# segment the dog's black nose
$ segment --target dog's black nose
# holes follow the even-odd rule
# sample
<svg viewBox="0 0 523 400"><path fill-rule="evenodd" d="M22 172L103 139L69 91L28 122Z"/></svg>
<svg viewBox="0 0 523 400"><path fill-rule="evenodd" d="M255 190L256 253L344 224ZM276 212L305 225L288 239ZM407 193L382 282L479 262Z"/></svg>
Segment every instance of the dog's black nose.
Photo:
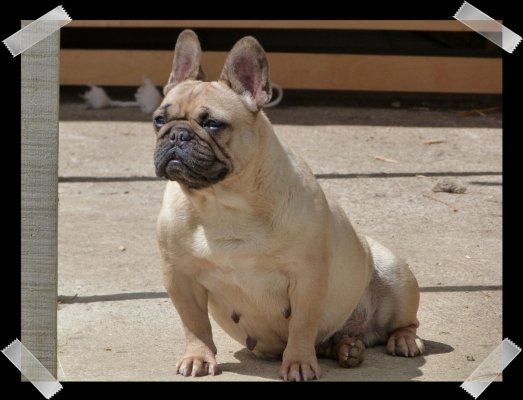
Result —
<svg viewBox="0 0 523 400"><path fill-rule="evenodd" d="M176 126L171 129L169 137L171 141L188 141L192 140L192 136L189 129L185 127L181 126Z"/></svg>

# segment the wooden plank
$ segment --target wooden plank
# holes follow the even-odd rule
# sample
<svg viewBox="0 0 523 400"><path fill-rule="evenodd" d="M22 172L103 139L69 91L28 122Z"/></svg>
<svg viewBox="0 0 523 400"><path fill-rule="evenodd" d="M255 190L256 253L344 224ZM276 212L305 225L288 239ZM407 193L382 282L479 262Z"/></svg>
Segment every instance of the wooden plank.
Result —
<svg viewBox="0 0 523 400"><path fill-rule="evenodd" d="M59 31L53 34L24 52L21 56L21 341L47 369L53 376L57 376L57 262L58 150L59 48ZM22 372L28 367L22 356Z"/></svg>
<svg viewBox="0 0 523 400"><path fill-rule="evenodd" d="M66 29L84 27L141 28L139 27L158 28L242 28L253 29L257 28L290 29L351 29L374 30L403 30L426 31L471 31L468 27L456 20L74 20L64 28Z"/></svg>
<svg viewBox="0 0 523 400"><path fill-rule="evenodd" d="M500 94L502 90L502 60L494 58L403 56L282 53L268 53L272 80L287 89L310 89L372 91L465 93L483 93ZM144 77L149 77L157 85L163 85L169 75L173 56L172 51L84 50L61 50L61 85L78 85L91 84L113 86L139 86ZM208 79L214 79L219 75L227 53L223 52L204 52L202 64Z"/></svg>

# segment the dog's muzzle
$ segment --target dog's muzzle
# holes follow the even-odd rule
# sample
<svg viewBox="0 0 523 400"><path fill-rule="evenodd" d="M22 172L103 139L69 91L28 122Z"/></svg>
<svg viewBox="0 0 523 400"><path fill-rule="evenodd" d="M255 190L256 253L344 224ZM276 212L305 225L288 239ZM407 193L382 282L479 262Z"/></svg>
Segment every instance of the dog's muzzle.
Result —
<svg viewBox="0 0 523 400"><path fill-rule="evenodd" d="M164 177L170 180L176 181L193 189L198 189L210 186L224 179L228 172L227 166L217 158L209 144L196 135L192 128L184 123L174 125L168 133L158 139L157 145L154 156L155 169L157 177Z"/></svg>

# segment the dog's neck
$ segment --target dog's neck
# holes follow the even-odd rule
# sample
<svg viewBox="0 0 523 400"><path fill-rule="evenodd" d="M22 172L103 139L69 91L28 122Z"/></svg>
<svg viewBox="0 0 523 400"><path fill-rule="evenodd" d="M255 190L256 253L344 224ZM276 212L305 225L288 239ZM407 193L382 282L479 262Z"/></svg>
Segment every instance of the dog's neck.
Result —
<svg viewBox="0 0 523 400"><path fill-rule="evenodd" d="M207 212L211 208L219 212L227 212L227 210L255 215L270 214L279 208L279 202L282 196L275 196L275 194L284 193L289 190L289 184L298 179L295 171L293 155L281 142L275 133L272 126L264 113L260 112L255 125L256 133L260 139L255 157L245 166L241 172L205 189L192 190L182 186L184 192L196 209L202 212Z"/></svg>

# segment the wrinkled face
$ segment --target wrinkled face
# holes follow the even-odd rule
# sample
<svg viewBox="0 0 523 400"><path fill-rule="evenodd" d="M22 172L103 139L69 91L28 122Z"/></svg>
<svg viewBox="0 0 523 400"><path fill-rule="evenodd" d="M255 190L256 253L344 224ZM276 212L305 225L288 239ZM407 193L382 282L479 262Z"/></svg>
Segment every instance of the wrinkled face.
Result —
<svg viewBox="0 0 523 400"><path fill-rule="evenodd" d="M154 157L156 175L175 181L192 189L201 189L217 183L234 173L240 173L242 168L252 155L257 143L253 127L257 115L249 110L242 101L240 96L222 82L205 82L189 80L181 83L169 91L159 107L153 114L153 122L156 132L157 141Z"/></svg>

